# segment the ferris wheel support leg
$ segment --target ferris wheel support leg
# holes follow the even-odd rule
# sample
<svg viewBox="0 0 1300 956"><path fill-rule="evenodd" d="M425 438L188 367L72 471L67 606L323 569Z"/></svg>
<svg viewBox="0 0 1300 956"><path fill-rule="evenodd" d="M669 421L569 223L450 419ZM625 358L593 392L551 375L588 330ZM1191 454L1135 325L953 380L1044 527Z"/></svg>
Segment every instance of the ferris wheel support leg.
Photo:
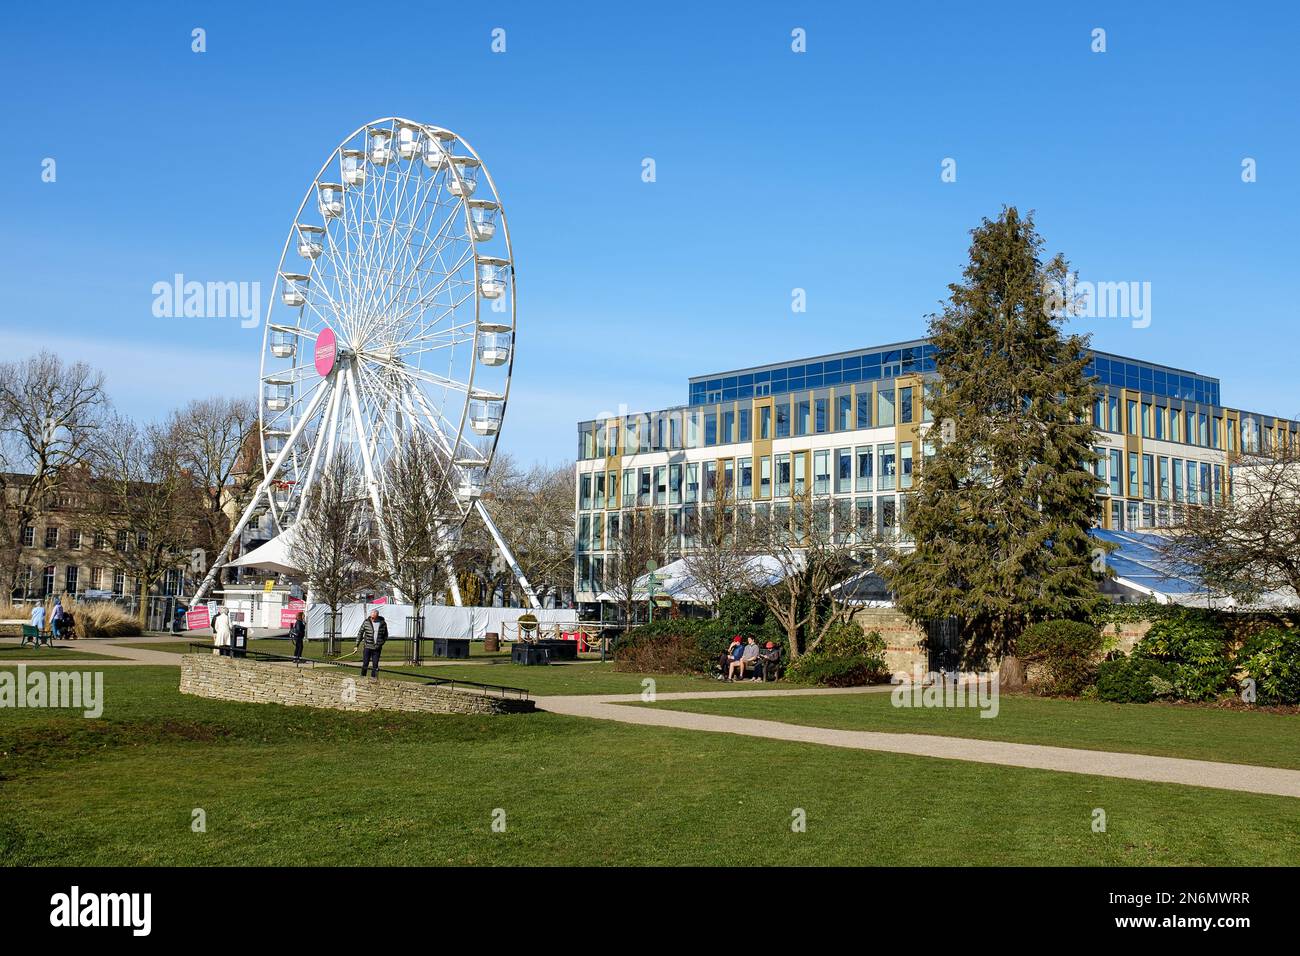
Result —
<svg viewBox="0 0 1300 956"><path fill-rule="evenodd" d="M260 499L266 494L282 467L295 443L308 423L312 420L324 394L324 390L318 390L313 396L298 422L292 430L285 444L257 488L224 546L215 558L211 567L192 599L192 603L197 604L208 594L233 547L250 519Z"/></svg>
<svg viewBox="0 0 1300 956"><path fill-rule="evenodd" d="M444 560L449 587L453 601L454 607L463 607L463 602L462 596L456 576L453 562L450 554L444 554Z"/></svg>
<svg viewBox="0 0 1300 956"><path fill-rule="evenodd" d="M523 571L501 533L491 518L486 508L479 499L475 499L474 506L493 538L502 557L506 561L532 609L540 609L541 605Z"/></svg>
<svg viewBox="0 0 1300 956"><path fill-rule="evenodd" d="M363 430L363 424L353 370L349 368L345 370L346 377L346 385L354 422L353 426L358 438L364 472L376 520L382 524L383 520L383 510L370 452ZM395 565L387 535L380 535L389 569L394 571Z"/></svg>

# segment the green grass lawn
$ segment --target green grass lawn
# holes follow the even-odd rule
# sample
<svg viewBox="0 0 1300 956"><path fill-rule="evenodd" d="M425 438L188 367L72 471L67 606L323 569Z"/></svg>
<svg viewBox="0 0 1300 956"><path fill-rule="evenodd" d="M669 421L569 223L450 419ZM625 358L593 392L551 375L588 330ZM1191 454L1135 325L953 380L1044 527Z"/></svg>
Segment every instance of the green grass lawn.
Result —
<svg viewBox="0 0 1300 956"><path fill-rule="evenodd" d="M856 695L659 702L656 706L685 711L782 721L789 723L838 729L931 734L1136 753L1300 769L1300 715L1292 715L1157 704L1114 704L1092 701L1046 699L1024 695L1001 695L998 716L981 719L978 710L961 708L893 708L889 693Z"/></svg>
<svg viewBox="0 0 1300 956"><path fill-rule="evenodd" d="M180 695L171 669L123 667L107 671L105 717L91 721L52 711L0 710L0 865L445 864L913 864L1294 864L1300 857L1300 800L618 724L546 714L488 717L336 712L212 701ZM1108 815L1107 833L1091 832L1092 812L1100 806ZM806 811L807 832L791 832L794 809ZM206 833L190 828L196 807L206 813ZM505 811L506 831L491 830L496 810Z"/></svg>
<svg viewBox="0 0 1300 956"><path fill-rule="evenodd" d="M0 644L0 664L12 662L16 663L20 660L45 659L51 660L66 659L93 660L112 660L111 656L80 650L81 642L63 642L53 647L43 645L38 651L30 645L22 646L6 643Z"/></svg>

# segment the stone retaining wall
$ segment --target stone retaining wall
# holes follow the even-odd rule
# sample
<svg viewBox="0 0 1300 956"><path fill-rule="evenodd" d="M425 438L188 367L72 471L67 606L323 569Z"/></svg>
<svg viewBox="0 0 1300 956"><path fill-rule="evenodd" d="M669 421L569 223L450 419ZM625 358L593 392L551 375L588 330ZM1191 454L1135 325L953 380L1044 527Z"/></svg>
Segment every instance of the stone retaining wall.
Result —
<svg viewBox="0 0 1300 956"><path fill-rule="evenodd" d="M374 680L346 675L332 668L261 661L204 654L186 654L181 657L180 692L197 696L249 703L268 703L355 711L390 710L458 714L492 714L532 712L535 706L531 700L505 699L468 690L453 690L408 680L386 679Z"/></svg>
<svg viewBox="0 0 1300 956"><path fill-rule="evenodd" d="M886 642L885 660L888 671L894 675L911 675L918 666L923 672L928 670L928 655L922 644L925 633L905 615L891 607L864 607L855 612L853 619L867 633L877 631Z"/></svg>

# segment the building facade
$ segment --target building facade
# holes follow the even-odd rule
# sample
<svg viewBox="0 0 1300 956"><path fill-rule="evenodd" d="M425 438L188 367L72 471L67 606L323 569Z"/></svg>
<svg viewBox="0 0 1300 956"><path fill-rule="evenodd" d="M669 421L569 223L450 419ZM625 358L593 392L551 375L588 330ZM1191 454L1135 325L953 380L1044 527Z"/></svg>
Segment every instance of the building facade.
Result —
<svg viewBox="0 0 1300 956"><path fill-rule="evenodd" d="M714 500L723 488L740 504L777 521L811 499L824 502L836 532L900 540L900 523L925 453L925 433L933 425L924 397L925 383L935 378L934 349L925 339L689 378L687 405L578 423L575 588L579 602L594 602L604 586L605 565L624 512L645 508L661 514L673 554L689 548L690 512ZM1297 422L1222 406L1218 378L1097 351L1090 353L1089 373L1097 380L1092 413L1101 489L1101 527L1112 530L1157 529L1177 524L1184 507L1220 505L1230 492L1230 465L1239 454L1266 450L1297 439Z"/></svg>

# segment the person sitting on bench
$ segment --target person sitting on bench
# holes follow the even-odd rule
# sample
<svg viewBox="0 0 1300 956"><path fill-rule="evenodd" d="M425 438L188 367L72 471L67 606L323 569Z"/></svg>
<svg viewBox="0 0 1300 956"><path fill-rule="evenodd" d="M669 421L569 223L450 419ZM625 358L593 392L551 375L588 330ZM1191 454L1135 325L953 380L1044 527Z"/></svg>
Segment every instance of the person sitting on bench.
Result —
<svg viewBox="0 0 1300 956"><path fill-rule="evenodd" d="M733 637L728 649L720 653L718 663L718 679L726 679L728 676L728 671L730 663L739 656L743 648L743 642L741 636L737 635Z"/></svg>
<svg viewBox="0 0 1300 956"><path fill-rule="evenodd" d="M738 674L737 679L744 679L747 670L752 670L758 661L759 649L755 638L751 636L741 652L740 656L733 659L729 666L727 679L732 681L732 674Z"/></svg>
<svg viewBox="0 0 1300 956"><path fill-rule="evenodd" d="M759 662L762 676L764 680L775 679L778 672L780 661L781 649L769 640L759 655Z"/></svg>

